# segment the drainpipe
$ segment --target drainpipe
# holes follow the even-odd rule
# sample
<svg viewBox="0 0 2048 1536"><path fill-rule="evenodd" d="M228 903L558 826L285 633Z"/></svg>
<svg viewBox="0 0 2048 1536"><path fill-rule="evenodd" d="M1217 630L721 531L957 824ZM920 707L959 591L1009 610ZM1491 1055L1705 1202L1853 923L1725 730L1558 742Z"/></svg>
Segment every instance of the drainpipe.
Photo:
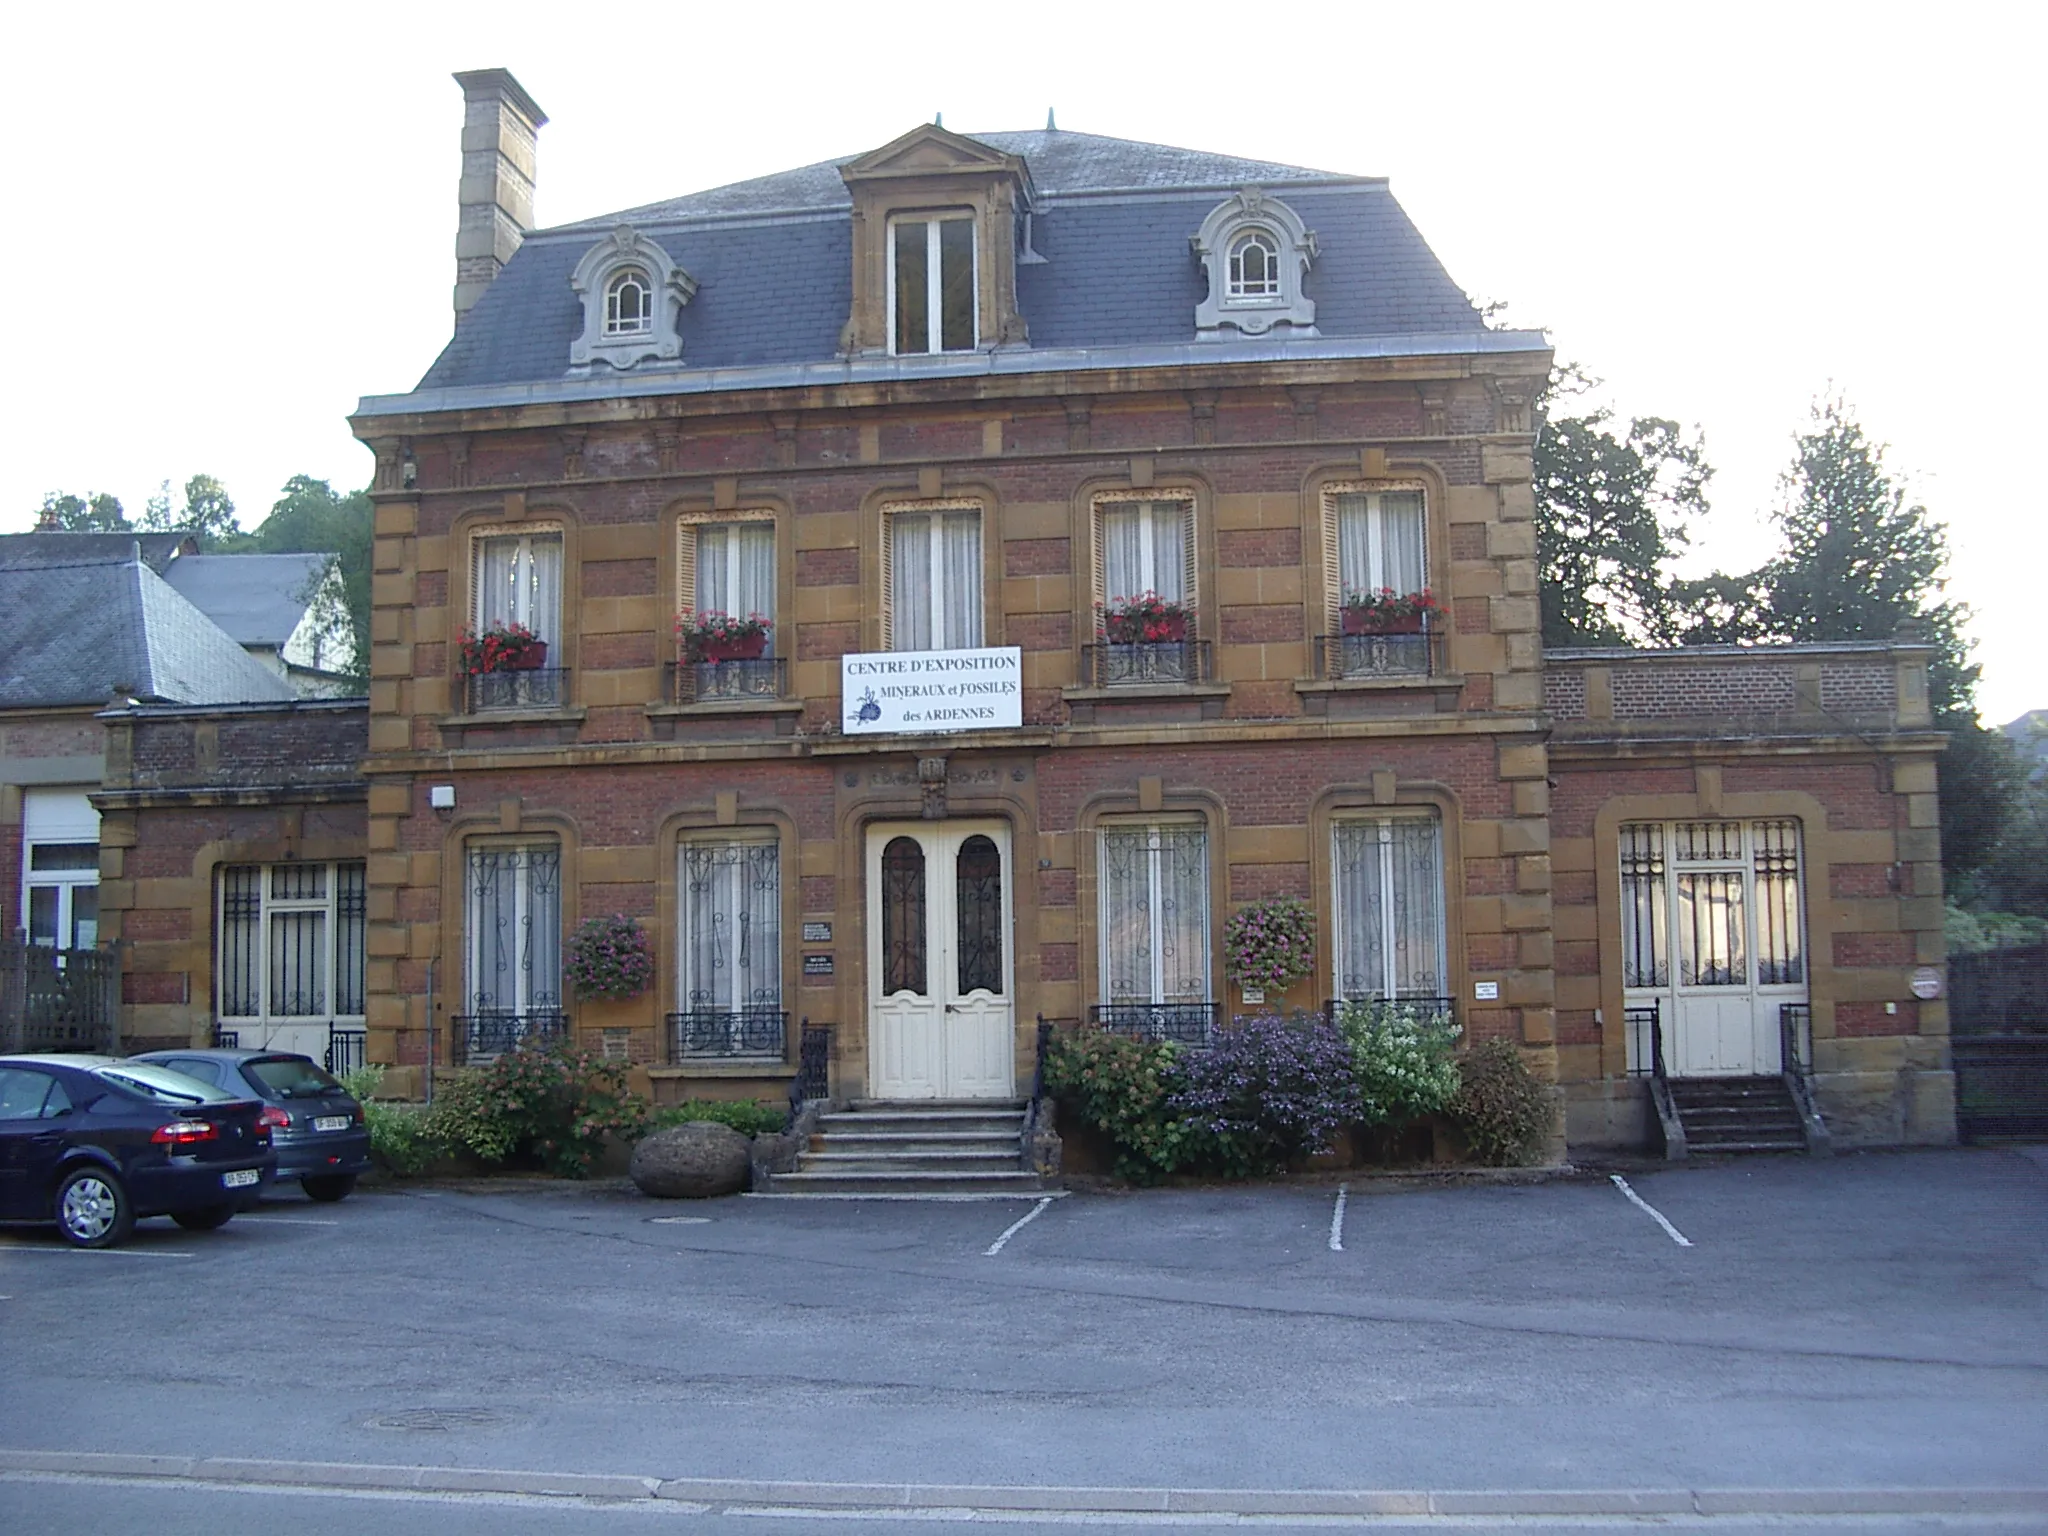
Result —
<svg viewBox="0 0 2048 1536"><path fill-rule="evenodd" d="M435 1049L437 1032L434 1001L436 958L430 958L427 965L425 1010L427 1015L426 1038L425 1099L428 1104L433 1103L433 1081Z"/></svg>

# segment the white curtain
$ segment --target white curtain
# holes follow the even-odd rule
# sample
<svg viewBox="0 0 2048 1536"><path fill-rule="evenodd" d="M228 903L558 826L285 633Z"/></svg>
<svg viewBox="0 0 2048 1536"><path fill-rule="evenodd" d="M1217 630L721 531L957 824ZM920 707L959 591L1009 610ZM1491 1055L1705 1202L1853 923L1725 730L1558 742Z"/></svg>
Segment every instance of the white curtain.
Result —
<svg viewBox="0 0 2048 1536"><path fill-rule="evenodd" d="M941 513L897 513L892 518L892 646L898 651L973 649L982 643L982 566L980 512L965 510Z"/></svg>
<svg viewBox="0 0 2048 1536"><path fill-rule="evenodd" d="M467 863L471 1009L472 1013L554 1011L560 1007L560 923L559 848L553 843L526 847L489 847L470 850Z"/></svg>
<svg viewBox="0 0 2048 1536"><path fill-rule="evenodd" d="M1101 841L1102 992L1107 1003L1207 1002L1210 997L1206 832L1197 826L1166 826L1104 828Z"/></svg>
<svg viewBox="0 0 2048 1536"><path fill-rule="evenodd" d="M775 843L690 843L684 844L680 855L683 892L683 915L681 996L685 1010L779 1008L781 983L779 853Z"/></svg>
<svg viewBox="0 0 2048 1536"><path fill-rule="evenodd" d="M480 541L476 603L476 627L480 631L495 623L520 623L544 641L557 642L560 637L562 558L561 534L493 535Z"/></svg>
<svg viewBox="0 0 2048 1536"><path fill-rule="evenodd" d="M1443 996L1447 982L1440 822L1434 816L1347 818L1334 824L1336 986L1343 998Z"/></svg>
<svg viewBox="0 0 2048 1536"><path fill-rule="evenodd" d="M1185 549L1187 506L1179 502L1128 502L1105 505L1100 512L1104 599L1111 604L1151 591L1168 602L1185 602Z"/></svg>
<svg viewBox="0 0 2048 1536"><path fill-rule="evenodd" d="M706 523L697 527L696 606L698 612L720 612L740 617L758 613L773 622L775 615L775 541L772 523Z"/></svg>
<svg viewBox="0 0 2048 1536"><path fill-rule="evenodd" d="M1417 492L1348 493L1338 497L1339 580L1345 592L1390 589L1402 595L1424 589L1428 585L1425 550L1426 546L1422 495Z"/></svg>

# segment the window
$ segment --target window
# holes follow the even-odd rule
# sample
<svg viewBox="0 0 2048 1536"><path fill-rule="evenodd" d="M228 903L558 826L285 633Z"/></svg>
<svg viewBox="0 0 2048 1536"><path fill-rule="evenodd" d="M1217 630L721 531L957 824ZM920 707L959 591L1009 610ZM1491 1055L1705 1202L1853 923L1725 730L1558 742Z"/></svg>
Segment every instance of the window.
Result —
<svg viewBox="0 0 2048 1536"><path fill-rule="evenodd" d="M678 551L678 582L682 609L688 616L719 612L739 617L758 614L774 623L776 608L776 530L773 521L723 520L684 523L680 529ZM771 653L775 645L775 630L771 627L768 641Z"/></svg>
<svg viewBox="0 0 2048 1536"><path fill-rule="evenodd" d="M684 841L679 850L679 1013L673 1018L677 1057L783 1057L786 1043L786 1016L782 1009L783 971L779 845L772 833L728 839Z"/></svg>
<svg viewBox="0 0 2048 1536"><path fill-rule="evenodd" d="M1107 1005L1206 1004L1210 1001L1209 873L1206 829L1196 822L1104 826L1100 834L1101 991Z"/></svg>
<svg viewBox="0 0 2048 1536"><path fill-rule="evenodd" d="M1233 300L1264 300L1280 297L1279 246L1270 234L1260 230L1240 236L1230 249L1227 296Z"/></svg>
<svg viewBox="0 0 2048 1536"><path fill-rule="evenodd" d="M50 1074L24 1068L0 1068L0 1120L31 1120L61 1116L72 1108L69 1096L60 1083Z"/></svg>
<svg viewBox="0 0 2048 1536"><path fill-rule="evenodd" d="M1333 821L1333 950L1335 994L1342 999L1442 998L1448 996L1441 824L1436 812L1344 817Z"/></svg>
<svg viewBox="0 0 2048 1536"><path fill-rule="evenodd" d="M479 632L496 623L519 623L547 642L560 642L563 538L559 530L530 532L493 532L477 536L473 542L474 595L473 622Z"/></svg>
<svg viewBox="0 0 2048 1536"><path fill-rule="evenodd" d="M217 937L217 1013L222 1021L255 1026L361 1019L365 1012L365 864L347 862L224 866L219 875Z"/></svg>
<svg viewBox="0 0 2048 1536"><path fill-rule="evenodd" d="M89 949L97 943L97 887L99 879L99 817L86 789L28 788L22 795L22 912L30 943L61 949Z"/></svg>
<svg viewBox="0 0 2048 1536"><path fill-rule="evenodd" d="M1096 505L1098 595L1108 606L1148 593L1191 610L1195 604L1193 502L1184 499L1132 500L1102 500Z"/></svg>
<svg viewBox="0 0 2048 1536"><path fill-rule="evenodd" d="M1624 987L1639 990L1730 988L1798 987L1805 983L1798 827L1790 820L1626 824L1619 830Z"/></svg>
<svg viewBox="0 0 2048 1536"><path fill-rule="evenodd" d="M892 351L899 355L970 351L978 344L976 251L973 215L965 212L891 221L888 257Z"/></svg>
<svg viewBox="0 0 2048 1536"><path fill-rule="evenodd" d="M626 268L611 279L606 289L604 331L607 337L646 336L653 328L653 291L647 275L638 268Z"/></svg>
<svg viewBox="0 0 2048 1536"><path fill-rule="evenodd" d="M1350 594L1390 590L1401 597L1428 588L1424 500L1420 490L1340 490L1327 497L1334 520L1338 602Z"/></svg>
<svg viewBox="0 0 2048 1536"><path fill-rule="evenodd" d="M523 844L491 844L469 847L466 860L466 918L468 1002L471 1014L523 1017L560 1011L561 908L560 847L548 841Z"/></svg>
<svg viewBox="0 0 2048 1536"><path fill-rule="evenodd" d="M983 644L983 575L980 509L976 508L894 509L888 516L886 534L890 604L889 650L904 651L970 649Z"/></svg>

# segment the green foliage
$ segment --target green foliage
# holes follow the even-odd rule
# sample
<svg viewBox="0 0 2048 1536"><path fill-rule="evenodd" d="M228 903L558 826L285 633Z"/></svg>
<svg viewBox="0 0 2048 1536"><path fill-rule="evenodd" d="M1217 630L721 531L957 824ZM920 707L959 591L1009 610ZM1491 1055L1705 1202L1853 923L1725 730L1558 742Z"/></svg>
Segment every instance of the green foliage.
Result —
<svg viewBox="0 0 2048 1536"><path fill-rule="evenodd" d="M183 532L195 535L207 549L229 549L242 538L233 501L218 478L202 473L191 476L184 486L182 507L174 507L168 479L147 501L141 527L150 532Z"/></svg>
<svg viewBox="0 0 2048 1536"><path fill-rule="evenodd" d="M426 1106L380 1102L374 1098L385 1074L381 1066L365 1066L342 1077L343 1086L361 1104L369 1133L372 1158L392 1174L404 1177L422 1174L443 1149L429 1128L429 1112Z"/></svg>
<svg viewBox="0 0 2048 1536"><path fill-rule="evenodd" d="M1457 1093L1461 1082L1453 1050L1460 1031L1447 1013L1413 1004L1378 1002L1349 1003L1340 1011L1339 1022L1351 1047L1362 1104L1362 1123L1397 1128L1447 1109Z"/></svg>
<svg viewBox="0 0 2048 1536"><path fill-rule="evenodd" d="M126 532L134 530L118 498L106 493L88 493L84 497L52 491L43 498L39 521L51 523L60 532Z"/></svg>
<svg viewBox="0 0 2048 1536"><path fill-rule="evenodd" d="M1519 1052L1506 1041L1495 1039L1479 1043L1460 1063L1460 1085L1448 1109L1477 1161L1496 1167L1527 1163L1542 1152L1551 1126L1551 1107L1548 1093L1529 1071Z"/></svg>
<svg viewBox="0 0 2048 1536"><path fill-rule="evenodd" d="M1045 1087L1084 1122L1109 1139L1114 1147L1114 1171L1119 1177L1149 1185L1184 1164L1194 1149L1194 1132L1170 1105L1178 1048L1171 1043L1140 1040L1102 1030L1089 1029L1055 1034L1045 1058Z"/></svg>
<svg viewBox="0 0 2048 1536"><path fill-rule="evenodd" d="M485 1161L500 1163L532 1155L550 1172L574 1178L585 1177L607 1133L630 1141L640 1136L649 1110L646 1101L626 1088L626 1067L572 1046L525 1044L479 1067L444 1077L428 1122L433 1135L448 1146L463 1148Z"/></svg>
<svg viewBox="0 0 2048 1536"><path fill-rule="evenodd" d="M747 1136L779 1133L786 1128L788 1117L786 1106L767 1102L744 1101L687 1100L681 1103L657 1108L648 1117L643 1134L683 1124L706 1121L726 1125Z"/></svg>
<svg viewBox="0 0 2048 1536"><path fill-rule="evenodd" d="M1951 901L1945 905L1945 936L1948 951L1952 954L1977 953L1997 948L2037 946L2048 940L2048 918L1998 911L1972 912Z"/></svg>
<svg viewBox="0 0 2048 1536"><path fill-rule="evenodd" d="M1227 976L1243 986L1281 991L1313 971L1316 928L1314 913L1307 903L1294 898L1274 898L1245 904L1229 918L1224 932Z"/></svg>

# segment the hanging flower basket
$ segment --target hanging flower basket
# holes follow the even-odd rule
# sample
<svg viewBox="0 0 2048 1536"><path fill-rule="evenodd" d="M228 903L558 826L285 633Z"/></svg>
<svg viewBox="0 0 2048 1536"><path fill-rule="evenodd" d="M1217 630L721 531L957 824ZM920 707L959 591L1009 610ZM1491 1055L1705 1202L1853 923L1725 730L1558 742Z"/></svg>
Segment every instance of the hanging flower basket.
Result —
<svg viewBox="0 0 2048 1536"><path fill-rule="evenodd" d="M1441 611L1433 594L1427 589L1400 595L1387 587L1373 591L1353 590L1345 594L1341 612L1342 633L1347 636L1379 634L1411 634L1423 632L1430 616Z"/></svg>
<svg viewBox="0 0 2048 1536"><path fill-rule="evenodd" d="M772 622L757 612L742 617L715 611L705 611L692 616L679 616L676 625L676 633L687 661L712 663L732 660L755 659L765 654Z"/></svg>
<svg viewBox="0 0 2048 1536"><path fill-rule="evenodd" d="M1112 644L1173 643L1186 641L1192 615L1182 603L1162 598L1150 591L1135 597L1116 597L1104 608L1102 622L1105 639Z"/></svg>
<svg viewBox="0 0 2048 1536"><path fill-rule="evenodd" d="M564 968L565 977L580 998L618 1001L638 996L651 984L655 964L647 934L629 917L616 915L608 917L594 917L583 922L570 938Z"/></svg>
<svg viewBox="0 0 2048 1536"><path fill-rule="evenodd" d="M1281 992L1314 970L1316 931L1314 913L1306 902L1292 898L1274 898L1247 904L1231 916L1225 928L1226 974L1242 987Z"/></svg>
<svg viewBox="0 0 2048 1536"><path fill-rule="evenodd" d="M480 634L465 628L458 636L462 668L468 675L482 675L498 672L537 669L546 666L547 644L521 623L500 621L489 624Z"/></svg>

